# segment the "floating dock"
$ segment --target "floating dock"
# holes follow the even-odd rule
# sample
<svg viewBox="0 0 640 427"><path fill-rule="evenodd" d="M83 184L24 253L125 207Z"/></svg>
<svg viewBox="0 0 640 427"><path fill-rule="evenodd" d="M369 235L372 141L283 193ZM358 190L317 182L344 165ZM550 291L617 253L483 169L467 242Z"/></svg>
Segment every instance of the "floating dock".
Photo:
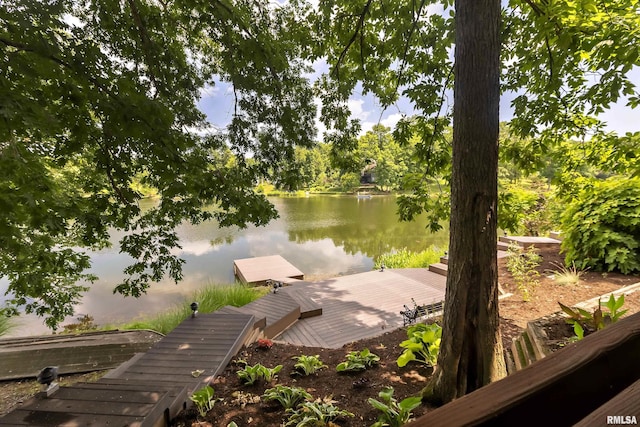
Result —
<svg viewBox="0 0 640 427"><path fill-rule="evenodd" d="M265 285L268 280L286 281L286 279L293 279L304 280L304 273L298 269L279 255L269 256L257 257L234 260L233 266L235 275L241 282L253 285Z"/></svg>

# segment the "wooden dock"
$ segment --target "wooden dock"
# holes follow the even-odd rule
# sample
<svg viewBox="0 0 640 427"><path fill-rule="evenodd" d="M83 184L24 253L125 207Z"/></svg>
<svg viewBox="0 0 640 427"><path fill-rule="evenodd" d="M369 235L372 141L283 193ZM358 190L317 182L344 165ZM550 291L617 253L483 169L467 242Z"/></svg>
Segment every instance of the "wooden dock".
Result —
<svg viewBox="0 0 640 427"><path fill-rule="evenodd" d="M264 285L269 280L304 279L304 274L298 269L279 255L268 256L249 258L234 260L233 266L235 275L241 282L253 285Z"/></svg>

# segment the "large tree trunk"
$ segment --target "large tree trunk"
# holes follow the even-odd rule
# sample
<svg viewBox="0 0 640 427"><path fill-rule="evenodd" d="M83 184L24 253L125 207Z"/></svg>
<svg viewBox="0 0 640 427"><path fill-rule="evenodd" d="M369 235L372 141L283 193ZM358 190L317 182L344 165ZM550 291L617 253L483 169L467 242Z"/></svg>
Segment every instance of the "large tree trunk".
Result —
<svg viewBox="0 0 640 427"><path fill-rule="evenodd" d="M454 102L453 160L451 201L449 264L445 302L442 340L437 369L434 376L423 392L423 398L435 402L446 403L506 375L499 325L497 278L497 171L498 162L500 43L500 0L457 0L455 4L456 12L456 28Z"/></svg>

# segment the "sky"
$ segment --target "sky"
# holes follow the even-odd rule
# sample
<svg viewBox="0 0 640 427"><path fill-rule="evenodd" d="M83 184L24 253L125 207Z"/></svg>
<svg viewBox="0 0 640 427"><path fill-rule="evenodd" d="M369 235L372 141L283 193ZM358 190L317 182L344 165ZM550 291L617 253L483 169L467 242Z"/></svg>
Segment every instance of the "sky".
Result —
<svg viewBox="0 0 640 427"><path fill-rule="evenodd" d="M410 115L414 113L408 100L400 99L395 105L383 110L371 94L366 95L356 91L349 100L349 106L353 117L360 119L362 126L362 135L373 128L378 123L393 129L403 114ZM233 94L230 84L218 81L215 86L207 88L203 93L199 105L200 109L207 115L210 123L219 128L223 128L230 122L233 111ZM599 117L607 123L607 130L615 132L621 135L627 132L635 132L640 131L640 111L633 110L626 105L626 99L621 99L620 101L612 105L610 109ZM511 94L504 94L501 100L500 121L507 121L512 118L513 114L510 104L515 95ZM631 80L640 88L640 69L636 68L631 73ZM317 137L321 141L323 126L317 119L317 126L320 131ZM449 94L448 101L451 105L453 101L452 94ZM320 73L324 67L319 65L316 74Z"/></svg>

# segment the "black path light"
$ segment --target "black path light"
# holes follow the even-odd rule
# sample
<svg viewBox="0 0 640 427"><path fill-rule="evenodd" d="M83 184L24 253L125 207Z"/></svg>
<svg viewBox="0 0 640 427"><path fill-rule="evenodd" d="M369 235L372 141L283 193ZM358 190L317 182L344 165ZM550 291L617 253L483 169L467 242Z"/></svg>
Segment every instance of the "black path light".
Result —
<svg viewBox="0 0 640 427"><path fill-rule="evenodd" d="M44 386L44 391L48 396L59 388L56 382L58 378L58 366L49 366L44 368L43 368L37 376L37 381Z"/></svg>
<svg viewBox="0 0 640 427"><path fill-rule="evenodd" d="M192 318L196 317L196 316L198 312L199 304L196 302L192 302L190 305L190 307L192 311Z"/></svg>
<svg viewBox="0 0 640 427"><path fill-rule="evenodd" d="M278 289L282 287L282 283L277 281L274 281L273 284L273 292L275 295L278 291Z"/></svg>

